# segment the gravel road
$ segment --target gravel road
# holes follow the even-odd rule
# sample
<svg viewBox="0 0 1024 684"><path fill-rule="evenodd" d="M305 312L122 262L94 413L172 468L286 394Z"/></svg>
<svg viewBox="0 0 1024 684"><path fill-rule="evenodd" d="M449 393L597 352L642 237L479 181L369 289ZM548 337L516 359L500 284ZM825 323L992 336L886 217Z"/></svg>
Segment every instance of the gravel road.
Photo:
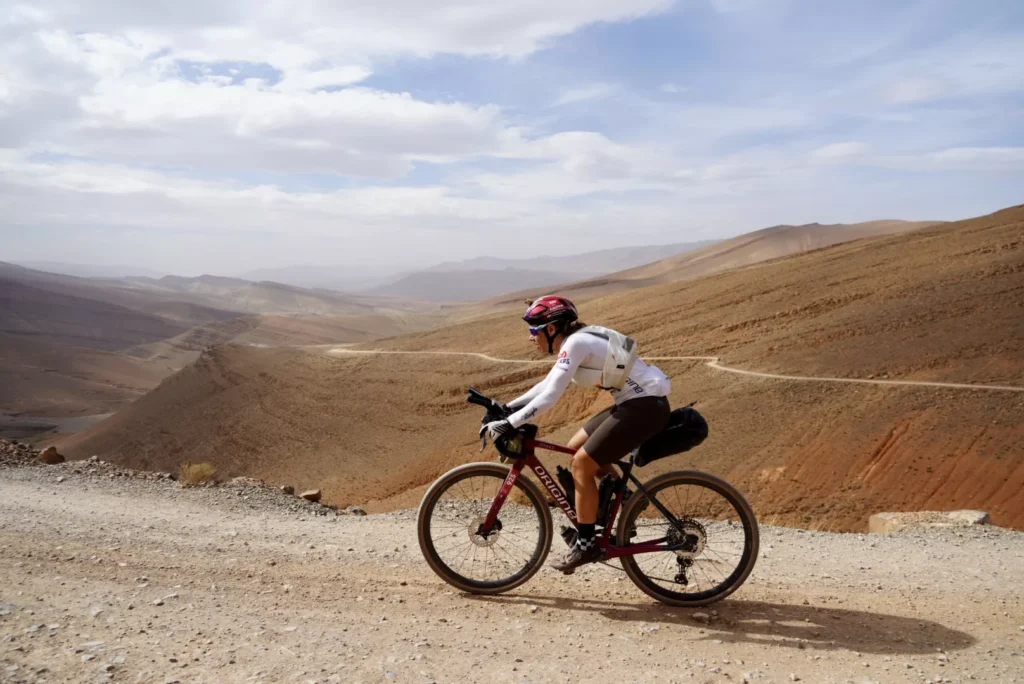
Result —
<svg viewBox="0 0 1024 684"><path fill-rule="evenodd" d="M785 528L762 528L762 557L747 584L728 600L706 609L674 609L651 602L616 569L593 565L568 578L548 569L508 596L481 598L454 592L428 570L415 541L414 510L367 517L316 514L284 496L251 496L244 488L183 489L173 482L75 473L76 464L0 468L0 682L513 682L1024 682L1024 534L988 527L907 532L884 536L815 533Z"/></svg>

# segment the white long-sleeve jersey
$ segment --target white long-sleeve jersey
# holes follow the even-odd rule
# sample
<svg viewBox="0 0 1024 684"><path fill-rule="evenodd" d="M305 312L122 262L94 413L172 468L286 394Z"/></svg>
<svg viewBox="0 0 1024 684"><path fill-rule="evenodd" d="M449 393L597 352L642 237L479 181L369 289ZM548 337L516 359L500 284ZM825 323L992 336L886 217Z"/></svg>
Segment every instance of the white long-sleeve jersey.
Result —
<svg viewBox="0 0 1024 684"><path fill-rule="evenodd" d="M608 352L608 341L596 335L579 332L568 337L562 345L557 361L546 377L523 395L510 402L508 406L516 411L508 419L513 427L518 427L551 409L572 381L583 386L600 387L602 371ZM622 390L610 390L616 403L620 404L630 399L648 396L667 396L671 390L670 379L659 369L638 358Z"/></svg>

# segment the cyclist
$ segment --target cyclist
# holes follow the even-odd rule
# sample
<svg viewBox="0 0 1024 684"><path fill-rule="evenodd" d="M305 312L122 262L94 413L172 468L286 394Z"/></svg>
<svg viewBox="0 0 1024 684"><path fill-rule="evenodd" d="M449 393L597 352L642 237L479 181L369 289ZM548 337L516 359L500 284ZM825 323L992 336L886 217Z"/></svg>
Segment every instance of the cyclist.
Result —
<svg viewBox="0 0 1024 684"><path fill-rule="evenodd" d="M668 422L670 410L667 397L671 390L670 379L659 369L636 358L621 389L610 389L615 403L591 418L569 441L568 446L577 450L571 462L571 470L575 486L578 533L575 543L562 558L551 563L552 567L565 572L601 559L595 532L599 501L596 478L609 473L617 475L611 464L665 428ZM558 358L548 375L527 392L507 405L515 412L505 420L491 422L483 427L493 440L505 435L552 408L571 382L586 386L602 387L603 372L613 344L622 337L609 329L590 328L579 321L577 309L570 300L560 296L548 295L532 301L523 317L529 326L531 338L541 352L550 355L557 353Z"/></svg>

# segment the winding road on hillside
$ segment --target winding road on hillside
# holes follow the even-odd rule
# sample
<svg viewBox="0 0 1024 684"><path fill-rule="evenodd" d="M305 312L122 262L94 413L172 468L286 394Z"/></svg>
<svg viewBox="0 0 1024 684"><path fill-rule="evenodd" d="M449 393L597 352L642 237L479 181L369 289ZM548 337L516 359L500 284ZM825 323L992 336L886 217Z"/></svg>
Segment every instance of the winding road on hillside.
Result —
<svg viewBox="0 0 1024 684"><path fill-rule="evenodd" d="M726 366L720 363L719 357L709 356L653 356L645 357L645 361L704 361L707 366L716 370L742 375L780 380L900 386L914 386L974 390L1024 392L1024 387L1004 385L989 385L924 381L847 378L808 376L800 376L752 371ZM474 357L493 363L518 364L551 364L546 360L505 359L478 352L436 351L368 350L358 350L339 347L329 349L328 354L337 356L350 355L421 355Z"/></svg>

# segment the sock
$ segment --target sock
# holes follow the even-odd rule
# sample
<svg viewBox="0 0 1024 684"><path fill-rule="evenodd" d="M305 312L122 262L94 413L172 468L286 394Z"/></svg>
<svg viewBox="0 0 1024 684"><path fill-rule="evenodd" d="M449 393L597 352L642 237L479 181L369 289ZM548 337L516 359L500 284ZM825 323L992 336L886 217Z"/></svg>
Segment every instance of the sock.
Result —
<svg viewBox="0 0 1024 684"><path fill-rule="evenodd" d="M581 550L588 550L596 545L595 535L596 537L595 523L579 523L576 544Z"/></svg>

